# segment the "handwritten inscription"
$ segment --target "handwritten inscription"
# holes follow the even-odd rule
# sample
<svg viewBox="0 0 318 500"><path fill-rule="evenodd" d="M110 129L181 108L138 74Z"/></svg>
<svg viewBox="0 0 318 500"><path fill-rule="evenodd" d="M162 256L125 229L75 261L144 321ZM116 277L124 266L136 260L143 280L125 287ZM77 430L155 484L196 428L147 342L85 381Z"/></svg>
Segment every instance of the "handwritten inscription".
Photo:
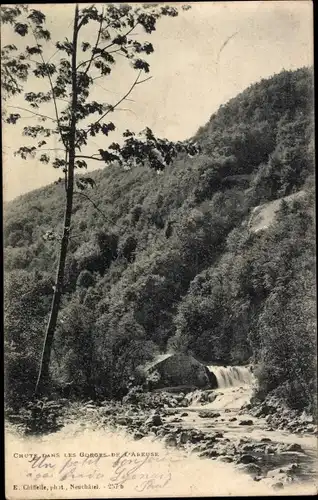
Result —
<svg viewBox="0 0 318 500"><path fill-rule="evenodd" d="M151 489L155 488L157 489L165 487L171 479L171 475L170 471L166 472L145 472L144 469L145 464L153 462L158 464L162 459L155 457L155 458L148 456L141 458L127 458L127 456L124 452L113 464L114 473L110 480L117 484L123 484L129 481L135 481L138 483L135 488L137 491L141 492L147 489ZM156 467L151 468L155 471Z"/></svg>
<svg viewBox="0 0 318 500"><path fill-rule="evenodd" d="M128 452L107 454L103 453L83 453L78 454L72 453L66 453L62 456L54 454L30 454L22 456L16 453L16 458L23 459L27 464L24 478L25 484L14 485L14 489L47 489L51 491L62 488L71 490L108 488L110 490L124 489L127 483L138 492L163 489L171 481L172 477L170 468L171 458L168 453L161 456L157 453L140 453Z"/></svg>
<svg viewBox="0 0 318 500"><path fill-rule="evenodd" d="M29 460L32 472L29 472L27 476L35 480L51 478L56 478L60 481L83 479L98 480L104 478L104 474L99 471L99 464L101 460L100 456L93 458L86 457L78 460L70 457L60 467L51 459L46 456L40 457L35 456Z"/></svg>

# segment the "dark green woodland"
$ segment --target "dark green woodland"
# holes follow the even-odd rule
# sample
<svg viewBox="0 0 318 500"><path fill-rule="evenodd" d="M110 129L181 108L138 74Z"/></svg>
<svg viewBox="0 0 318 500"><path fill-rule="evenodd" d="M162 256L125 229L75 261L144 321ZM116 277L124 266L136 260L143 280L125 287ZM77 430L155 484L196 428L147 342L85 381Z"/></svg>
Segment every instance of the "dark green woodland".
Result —
<svg viewBox="0 0 318 500"><path fill-rule="evenodd" d="M262 400L269 394L276 394L292 408L305 408L312 412L315 407L316 342L314 133L313 110L313 76L311 68L286 71L251 86L218 110L193 138L201 151L191 158L182 153L161 173L142 165L127 169L115 164L89 174L97 185L74 197L72 233L67 260L62 303L54 342L50 372L52 390L76 399L121 398L138 380L138 366L169 350L188 352L201 362L227 365L253 363L259 383L257 397ZM5 269L4 285L6 400L9 405L21 406L31 397L36 383L46 325L50 309L59 250L58 236L63 230L64 184L53 184L17 198L4 206L4 247ZM270 216L270 201L279 200L274 216ZM256 215L263 210L266 219L257 227Z"/></svg>

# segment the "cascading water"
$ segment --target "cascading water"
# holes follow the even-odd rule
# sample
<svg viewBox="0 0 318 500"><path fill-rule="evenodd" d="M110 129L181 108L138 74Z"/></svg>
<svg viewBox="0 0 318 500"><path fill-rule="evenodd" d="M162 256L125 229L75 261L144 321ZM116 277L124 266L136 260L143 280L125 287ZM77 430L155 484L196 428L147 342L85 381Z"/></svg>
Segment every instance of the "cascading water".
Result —
<svg viewBox="0 0 318 500"><path fill-rule="evenodd" d="M216 379L217 387L212 390L205 391L198 390L191 394L191 406L196 406L203 402L205 408L210 409L216 409L221 410L227 408L234 408L238 409L250 400L255 382L255 378L253 374L251 366L226 366L211 365L213 366L206 366Z"/></svg>
<svg viewBox="0 0 318 500"><path fill-rule="evenodd" d="M254 377L250 366L225 366L213 366L208 366L209 371L213 373L217 380L218 388L222 388L235 387L245 385L252 385L254 382Z"/></svg>

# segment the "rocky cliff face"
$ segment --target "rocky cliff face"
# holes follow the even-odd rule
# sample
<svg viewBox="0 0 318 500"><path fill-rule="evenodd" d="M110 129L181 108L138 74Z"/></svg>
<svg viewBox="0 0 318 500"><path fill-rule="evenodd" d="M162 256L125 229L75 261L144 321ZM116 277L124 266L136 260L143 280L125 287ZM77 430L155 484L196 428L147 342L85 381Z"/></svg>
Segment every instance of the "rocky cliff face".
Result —
<svg viewBox="0 0 318 500"><path fill-rule="evenodd" d="M256 233L260 231L268 229L272 225L281 206L282 202L289 204L296 200L300 200L306 196L306 192L302 190L293 194L278 199L258 206L252 209L250 218L248 224L248 226L251 232Z"/></svg>

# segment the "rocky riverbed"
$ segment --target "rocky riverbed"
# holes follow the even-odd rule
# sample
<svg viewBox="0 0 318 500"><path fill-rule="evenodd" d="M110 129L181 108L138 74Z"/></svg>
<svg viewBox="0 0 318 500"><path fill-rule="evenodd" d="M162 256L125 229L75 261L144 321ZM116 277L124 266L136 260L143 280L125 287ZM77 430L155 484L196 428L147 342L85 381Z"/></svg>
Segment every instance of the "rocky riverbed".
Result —
<svg viewBox="0 0 318 500"><path fill-rule="evenodd" d="M150 437L154 440L160 440L166 447L184 450L203 459L233 464L237 470L248 475L255 481L268 485L275 490L282 490L292 484L311 484L317 479L317 433L312 418L303 414L298 416L286 409L278 411L277 405L263 404L252 409L249 401L253 390L249 387L243 386L210 391L197 391L187 394L182 393L173 394L163 391L145 394L136 392L125 398L122 404L111 404L106 402L98 408L92 403L85 406L85 418L93 416L114 429L122 429L128 431L136 441ZM289 423L289 429L279 423L288 420L288 411L292 418Z"/></svg>
<svg viewBox="0 0 318 500"><path fill-rule="evenodd" d="M123 433L139 447L144 443L156 443L171 453L183 453L195 460L205 460L204 464L215 463L214 467L225 464L240 477L245 477L259 487L260 492L268 489L279 494L289 494L294 491L300 492L317 491L317 432L311 417L304 414L298 416L285 408L279 408L278 403L274 401L251 407L250 400L253 391L249 385L204 391L196 391L186 394L181 392L173 393L162 391L147 393L133 391L120 402L103 401L98 405L93 402L71 404L63 415L61 426L66 429L76 424L78 428L76 436L80 440L80 432L86 428L101 433L104 429L113 432L114 435ZM288 425L281 425L286 421Z"/></svg>

